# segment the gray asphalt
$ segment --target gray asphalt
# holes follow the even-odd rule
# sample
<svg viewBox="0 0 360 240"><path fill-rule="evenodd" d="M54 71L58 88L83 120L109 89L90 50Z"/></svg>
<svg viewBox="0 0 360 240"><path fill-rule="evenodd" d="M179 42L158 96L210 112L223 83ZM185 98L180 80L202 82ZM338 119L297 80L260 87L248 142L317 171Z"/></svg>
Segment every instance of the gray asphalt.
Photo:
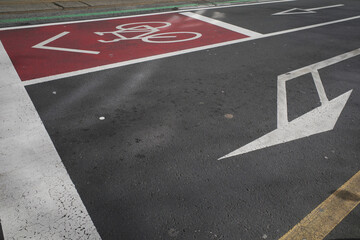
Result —
<svg viewBox="0 0 360 240"><path fill-rule="evenodd" d="M218 158L244 145L276 128L277 76L281 74L360 48L360 19L347 22L211 49L58 80L26 87L54 144L98 230L103 239L278 239L321 203L360 169L360 78L360 57L356 57L320 70L325 89L330 100L353 88L352 93L333 131L327 132L220 161ZM272 32L359 15L360 2L352 0L335 1L323 0L316 1L301 0L292 2L201 11L197 13L262 33ZM306 75L288 83L289 121L321 105L311 77ZM360 207L357 207L326 239L360 239ZM321 10L317 13L283 16L270 16L274 13L295 7L308 8L330 5L343 3L345 7ZM224 114L233 114L233 119L224 118ZM98 119L104 115L104 122Z"/></svg>

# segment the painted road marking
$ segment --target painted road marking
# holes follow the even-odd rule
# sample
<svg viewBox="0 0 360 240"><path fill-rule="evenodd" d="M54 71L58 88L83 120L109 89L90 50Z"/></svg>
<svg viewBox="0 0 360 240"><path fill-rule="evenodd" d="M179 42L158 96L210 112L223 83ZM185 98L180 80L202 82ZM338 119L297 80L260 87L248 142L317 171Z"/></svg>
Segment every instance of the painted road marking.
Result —
<svg viewBox="0 0 360 240"><path fill-rule="evenodd" d="M298 8L294 8L290 9L280 12L272 14L273 15L286 15L303 14L312 13L316 13L316 10L320 10L324 9L335 8L344 6L344 4L339 4L335 5L327 6L312 8L306 9Z"/></svg>
<svg viewBox="0 0 360 240"><path fill-rule="evenodd" d="M170 27L172 24L168 22L137 22L133 23L129 23L117 26L115 31L105 32L95 32L98 36L111 35L111 40L105 40L101 39L97 42L106 43L112 43L127 40L137 40L139 39L147 43L175 43L180 42L191 41L202 37L202 34L195 32L171 32L157 33L163 28ZM127 36L130 32L131 36Z"/></svg>
<svg viewBox="0 0 360 240"><path fill-rule="evenodd" d="M352 91L351 90L330 101L328 100L321 80L319 75L318 70L340 62L360 55L360 48L350 52L301 68L278 76L277 95L277 129L224 156L218 159L219 160L239 155L264 148L280 144L328 131L333 129ZM286 90L286 82L308 73L312 74L319 97L321 101L321 106L289 122L288 117Z"/></svg>
<svg viewBox="0 0 360 240"><path fill-rule="evenodd" d="M91 54L98 54L101 52L94 51L82 50L78 49L62 48L58 47L44 46L66 35L70 33L71 32L63 32L51 38L33 46L32 48L42 49L51 50L61 51L70 52L80 53Z"/></svg>
<svg viewBox="0 0 360 240"><path fill-rule="evenodd" d="M351 17L332 21L331 21L302 27L275 32L261 35L261 36L245 38L226 42L208 45L208 46L197 47L189 49L184 50L176 51L169 53L150 56L122 62L96 67L75 71L62 74L53 75L48 77L39 78L28 81L23 82L24 86L29 85L41 83L60 79L79 75L110 69L149 61L180 55L213 48L230 45L253 40L275 36L310 29L329 25L360 19L360 15Z"/></svg>
<svg viewBox="0 0 360 240"><path fill-rule="evenodd" d="M239 33L244 34L248 36L254 37L261 36L262 34L237 26L214 19L204 16L195 13L189 12L185 12L180 14L200 20L226 29Z"/></svg>
<svg viewBox="0 0 360 240"><path fill-rule="evenodd" d="M308 215L302 220L292 229L278 240L322 240L357 206L360 202L360 170L349 180L334 193L331 195Z"/></svg>
<svg viewBox="0 0 360 240"><path fill-rule="evenodd" d="M8 19L0 20L0 23L6 23L19 22L30 21L47 20L63 18L68 18L83 17L104 15L113 14L119 14L135 12L144 11L151 11L163 9L172 9L175 7L181 8L181 10L156 13L140 14L136 15L116 17L95 19L86 20L82 20L67 22L52 23L23 26L9 27L0 29L0 31L14 29L33 28L45 26L50 26L66 24L71 24L85 22L92 22L117 19L133 17L144 16L149 16L165 14L174 13L179 13L194 10L194 11L203 10L220 9L224 8L237 7L249 6L258 5L262 5L278 3L283 3L297 1L295 0L277 0L279 1L274 1L251 3L232 4L227 6L211 6L201 7L195 4L192 5L195 6L191 9L184 6L186 5L168 6L156 8L134 9L116 11L100 12L91 13L75 14L62 15L58 16L44 17L20 18L21 19Z"/></svg>
<svg viewBox="0 0 360 240"><path fill-rule="evenodd" d="M75 24L48 26L38 28L9 30L0 32L0 38L22 81L30 80L79 71L85 69L90 69L152 56L226 42L245 38L249 38L249 36L180 14L162 14L152 16L125 18L105 21L87 22ZM27 56L21 59L17 56Z"/></svg>
<svg viewBox="0 0 360 240"><path fill-rule="evenodd" d="M56 150L32 102L20 80L3 46L0 41L0 144L1 148L0 161L0 212L1 222L5 239L83 239L85 235L90 239L100 239L91 219L66 171Z"/></svg>

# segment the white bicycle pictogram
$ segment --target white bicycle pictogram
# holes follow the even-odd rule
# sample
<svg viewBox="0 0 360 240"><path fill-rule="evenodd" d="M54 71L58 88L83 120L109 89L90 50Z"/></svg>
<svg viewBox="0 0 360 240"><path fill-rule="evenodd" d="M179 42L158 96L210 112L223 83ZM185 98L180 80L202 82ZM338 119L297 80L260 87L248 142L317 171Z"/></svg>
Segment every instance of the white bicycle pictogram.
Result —
<svg viewBox="0 0 360 240"><path fill-rule="evenodd" d="M98 40L99 42L104 43L112 43L124 40L141 40L148 43L174 43L194 40L199 38L203 35L201 33L193 32L169 32L157 33L163 28L171 26L171 23L165 22L137 22L133 23L129 23L117 26L116 29L118 30L111 32L95 32L96 35L102 36L110 34L116 38L109 40ZM131 33L140 33L132 37L127 37L123 35Z"/></svg>

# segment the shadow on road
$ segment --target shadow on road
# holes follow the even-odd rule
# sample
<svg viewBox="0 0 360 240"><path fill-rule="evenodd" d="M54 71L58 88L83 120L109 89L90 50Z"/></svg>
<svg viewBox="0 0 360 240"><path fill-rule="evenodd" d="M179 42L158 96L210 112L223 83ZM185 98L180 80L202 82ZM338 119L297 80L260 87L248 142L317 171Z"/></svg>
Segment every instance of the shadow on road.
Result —
<svg viewBox="0 0 360 240"><path fill-rule="evenodd" d="M1 219L0 221L0 240L4 240L4 237L1 224Z"/></svg>

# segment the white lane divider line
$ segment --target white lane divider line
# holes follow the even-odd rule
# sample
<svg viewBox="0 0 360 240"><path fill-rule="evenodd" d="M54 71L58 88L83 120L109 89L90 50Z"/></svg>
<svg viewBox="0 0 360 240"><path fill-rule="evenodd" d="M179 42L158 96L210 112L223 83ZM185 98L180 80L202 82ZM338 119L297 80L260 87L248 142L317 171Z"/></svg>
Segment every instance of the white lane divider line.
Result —
<svg viewBox="0 0 360 240"><path fill-rule="evenodd" d="M1 42L0 43L0 144L1 148L0 155L0 218L5 239L85 239L101 239L68 174L34 106L12 64Z"/></svg>
<svg viewBox="0 0 360 240"><path fill-rule="evenodd" d="M232 31L235 32L246 35L250 37L257 37L262 35L261 33L255 32L238 26L224 22L211 18L205 16L190 12L182 12L184 13L179 13L181 14L198 20L227 29Z"/></svg>

